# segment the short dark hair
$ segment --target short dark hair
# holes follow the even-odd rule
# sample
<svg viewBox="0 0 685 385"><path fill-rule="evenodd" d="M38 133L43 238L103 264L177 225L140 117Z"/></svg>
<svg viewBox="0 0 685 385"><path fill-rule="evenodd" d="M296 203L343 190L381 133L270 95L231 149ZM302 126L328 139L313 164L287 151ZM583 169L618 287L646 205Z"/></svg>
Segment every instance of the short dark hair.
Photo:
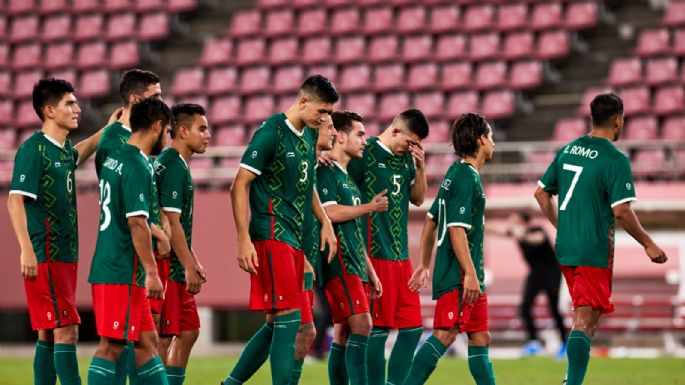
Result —
<svg viewBox="0 0 685 385"><path fill-rule="evenodd" d="M138 69L132 69L123 73L120 85L120 96L125 106L128 106L129 97L134 94L142 96L146 89L151 85L159 83L160 81L159 77L154 73L150 71Z"/></svg>
<svg viewBox="0 0 685 385"><path fill-rule="evenodd" d="M412 108L404 111L395 117L394 121L399 120L403 121L408 129L413 133L417 135L421 140L425 139L429 133L429 125L427 120L424 114L420 110Z"/></svg>
<svg viewBox="0 0 685 385"><path fill-rule="evenodd" d="M173 115L174 123L171 128L170 135L173 140L177 136L178 130L181 125L186 125L190 126L193 122L193 116L197 114L198 115L202 116L206 115L206 111L201 105L189 103L181 103L173 106L171 109Z"/></svg>
<svg viewBox="0 0 685 385"><path fill-rule="evenodd" d="M355 112L345 110L343 111L334 111L331 116L333 123L334 127L336 131L340 131L348 133L352 130L353 122L358 122L363 123L363 117Z"/></svg>
<svg viewBox="0 0 685 385"><path fill-rule="evenodd" d="M609 120L623 113L623 103L620 97L613 93L604 93L596 96L592 101L590 105L593 126L602 126L610 122Z"/></svg>
<svg viewBox="0 0 685 385"><path fill-rule="evenodd" d="M75 91L72 85L68 81L51 77L41 79L33 86L32 99L34 109L41 121L45 120L43 109L45 105L58 105L65 93L72 93Z"/></svg>
<svg viewBox="0 0 685 385"><path fill-rule="evenodd" d="M305 79L305 80L300 87L300 92L309 94L321 101L327 103L338 103L340 95L338 91L330 80L322 75L312 75Z"/></svg>
<svg viewBox="0 0 685 385"><path fill-rule="evenodd" d="M478 140L482 135L487 135L490 130L487 120L480 114L470 112L463 114L452 123L450 131L452 144L457 155L463 159L468 156L476 157L479 149Z"/></svg>
<svg viewBox="0 0 685 385"><path fill-rule="evenodd" d="M156 121L161 121L163 127L171 123L173 119L173 116L170 109L163 101L153 98L146 98L135 104L131 108L130 122L132 132L143 131L149 130Z"/></svg>

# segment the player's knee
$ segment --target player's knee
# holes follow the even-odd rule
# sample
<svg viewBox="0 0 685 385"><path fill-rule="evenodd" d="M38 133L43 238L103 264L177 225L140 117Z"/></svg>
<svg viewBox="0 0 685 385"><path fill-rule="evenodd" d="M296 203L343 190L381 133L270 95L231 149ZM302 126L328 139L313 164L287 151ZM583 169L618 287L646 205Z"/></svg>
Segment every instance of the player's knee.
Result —
<svg viewBox="0 0 685 385"><path fill-rule="evenodd" d="M317 334L316 329L313 324L307 324L306 323L300 331L300 332L304 341L307 346L311 345L315 339Z"/></svg>
<svg viewBox="0 0 685 385"><path fill-rule="evenodd" d="M468 344L471 346L489 346L490 344L490 333L486 331L482 332L468 333Z"/></svg>
<svg viewBox="0 0 685 385"><path fill-rule="evenodd" d="M68 344L76 344L78 340L78 329L75 324L67 327L56 329L54 331L54 339L55 343Z"/></svg>
<svg viewBox="0 0 685 385"><path fill-rule="evenodd" d="M451 346L456 340L457 336L459 333L457 328L446 329L435 329L433 332L433 336L439 340L444 346Z"/></svg>

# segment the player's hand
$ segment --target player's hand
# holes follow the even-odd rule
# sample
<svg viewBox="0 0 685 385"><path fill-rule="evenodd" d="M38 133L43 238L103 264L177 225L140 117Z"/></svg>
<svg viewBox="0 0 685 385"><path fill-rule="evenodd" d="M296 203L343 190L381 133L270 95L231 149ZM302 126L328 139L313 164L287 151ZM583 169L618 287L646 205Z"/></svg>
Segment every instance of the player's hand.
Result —
<svg viewBox="0 0 685 385"><path fill-rule="evenodd" d="M471 305L477 300L480 295L480 286L477 278L475 274L466 274L464 278L463 289L463 298L465 303Z"/></svg>
<svg viewBox="0 0 685 385"><path fill-rule="evenodd" d="M383 290L381 282L374 271L373 270L369 272L370 295L371 299L377 299L381 297L383 293Z"/></svg>
<svg viewBox="0 0 685 385"><path fill-rule="evenodd" d="M409 289L414 292L420 291L426 287L430 277L430 269L421 265L413 272L412 276L408 282Z"/></svg>
<svg viewBox="0 0 685 385"><path fill-rule="evenodd" d="M334 163L337 159L331 152L327 151L322 151L317 160L317 162L321 165L329 166L334 164Z"/></svg>
<svg viewBox="0 0 685 385"><path fill-rule="evenodd" d="M118 120L122 116L124 109L124 107L120 107L116 109L110 116L107 125L111 124Z"/></svg>
<svg viewBox="0 0 685 385"><path fill-rule="evenodd" d="M171 252L171 248L170 243L168 238L165 235L156 239L157 253L157 258L162 259L167 258Z"/></svg>
<svg viewBox="0 0 685 385"><path fill-rule="evenodd" d="M187 292L191 294L197 294L200 292L202 284L206 281L203 278L200 273L203 268L199 263L185 269L185 273L186 287Z"/></svg>
<svg viewBox="0 0 685 385"><path fill-rule="evenodd" d="M154 299L164 299L164 288L160 279L156 271L146 274L145 286L147 294L147 298Z"/></svg>
<svg viewBox="0 0 685 385"><path fill-rule="evenodd" d="M330 221L328 219L323 225L321 230L320 251L324 251L327 245L329 251L327 259L328 263L332 262L337 252L337 241L333 227Z"/></svg>
<svg viewBox="0 0 685 385"><path fill-rule="evenodd" d="M257 274L258 263L258 259L255 247L249 239L243 241L239 241L238 247L238 251L237 260L240 268L247 272L251 274Z"/></svg>
<svg viewBox="0 0 685 385"><path fill-rule="evenodd" d="M313 267L307 259L305 257L304 264L304 272L307 273L311 273L313 276L313 280L317 279L316 278L316 274L313 268Z"/></svg>
<svg viewBox="0 0 685 385"><path fill-rule="evenodd" d="M367 204L371 205L372 212L378 213L382 212L386 212L388 209L388 199L385 195L387 194L387 189L383 190L372 198L372 200Z"/></svg>
<svg viewBox="0 0 685 385"><path fill-rule="evenodd" d="M164 233L167 237L170 240L172 235L170 223L166 215L162 214L161 217L161 228Z"/></svg>
<svg viewBox="0 0 685 385"><path fill-rule="evenodd" d="M654 243L652 243L645 246L645 251L653 263L661 264L665 263L668 259L663 249Z"/></svg>
<svg viewBox="0 0 685 385"><path fill-rule="evenodd" d="M425 152L420 142L416 142L414 143L410 143L409 147L409 151L410 151L414 159L415 165L417 169L423 169L425 165Z"/></svg>
<svg viewBox="0 0 685 385"><path fill-rule="evenodd" d="M33 249L28 250L22 250L20 255L21 273L23 277L27 279L32 280L36 279L38 272L38 267L37 258Z"/></svg>

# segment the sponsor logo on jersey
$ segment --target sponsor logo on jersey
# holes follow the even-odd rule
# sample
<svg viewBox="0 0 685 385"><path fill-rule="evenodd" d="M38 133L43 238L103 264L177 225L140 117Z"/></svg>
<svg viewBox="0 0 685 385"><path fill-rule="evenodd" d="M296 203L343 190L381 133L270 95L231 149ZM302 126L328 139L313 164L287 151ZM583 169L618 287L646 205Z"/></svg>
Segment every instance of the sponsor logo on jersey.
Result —
<svg viewBox="0 0 685 385"><path fill-rule="evenodd" d="M378 168L386 168L386 165L383 163L379 163L378 166Z"/></svg>
<svg viewBox="0 0 685 385"><path fill-rule="evenodd" d="M62 163L61 165L61 162L56 162L55 161L54 166L57 168L61 167Z"/></svg>
<svg viewBox="0 0 685 385"><path fill-rule="evenodd" d="M295 157L295 153L293 152L288 152L286 155L287 158L290 158Z"/></svg>

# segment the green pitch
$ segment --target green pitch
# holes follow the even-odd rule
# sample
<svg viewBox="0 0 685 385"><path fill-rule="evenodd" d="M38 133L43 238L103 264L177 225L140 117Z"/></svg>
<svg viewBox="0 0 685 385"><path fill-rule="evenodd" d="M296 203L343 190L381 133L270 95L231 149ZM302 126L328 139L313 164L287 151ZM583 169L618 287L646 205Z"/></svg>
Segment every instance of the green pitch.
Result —
<svg viewBox="0 0 685 385"><path fill-rule="evenodd" d="M589 372L584 383L591 385L640 385L651 384L668 385L685 384L685 360L672 358L646 359L617 359L593 358L590 363ZM498 384L509 385L561 385L566 363L546 358L533 358L535 359L497 360L493 361ZM195 358L191 358L185 385L217 385L226 375L234 363L236 358ZM465 359L444 358L427 384L435 385L472 385L473 381L470 376ZM26 385L32 383L32 360L27 358L19 359L2 358L0 362L0 382L4 385ZM304 367L300 385L316 385L327 384L327 371L325 362L307 362ZM268 365L266 364L248 384L252 385L270 385ZM82 358L79 363L84 385L86 384L86 373L90 358Z"/></svg>

